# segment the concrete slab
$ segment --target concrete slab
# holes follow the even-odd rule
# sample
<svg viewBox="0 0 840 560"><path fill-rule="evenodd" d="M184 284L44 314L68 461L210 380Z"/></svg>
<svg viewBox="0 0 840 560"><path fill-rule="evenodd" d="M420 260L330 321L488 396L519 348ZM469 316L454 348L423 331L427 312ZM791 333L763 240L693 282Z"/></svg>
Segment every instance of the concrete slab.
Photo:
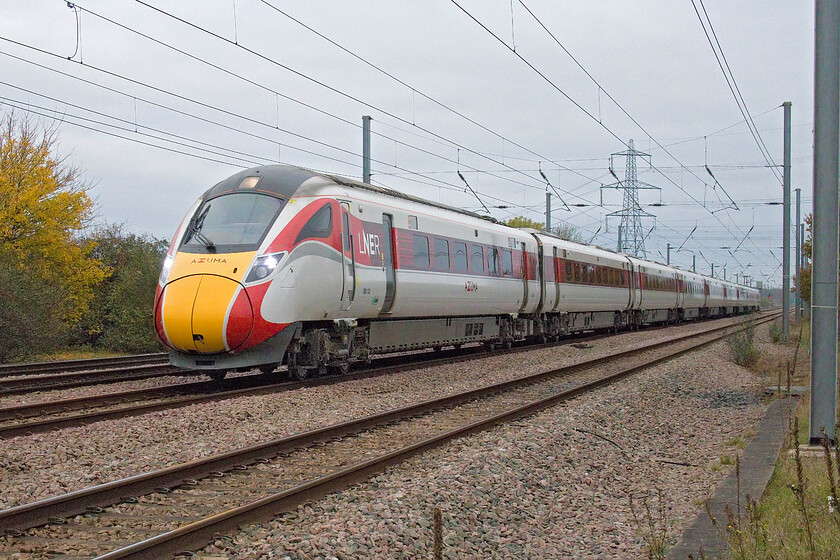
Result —
<svg viewBox="0 0 840 560"><path fill-rule="evenodd" d="M745 505L747 493L756 500L762 495L771 476L787 431L787 399L777 399L770 404L758 427L757 432L745 449L740 464L740 504ZM713 525L703 507L693 522L683 533L679 542L668 551L667 560L686 560L691 553L697 559L701 548L708 560L725 558L729 548L721 532L725 530L727 519L725 509L727 505L735 512L737 501L737 481L734 467L711 497L709 504L712 514L716 519L720 530Z"/></svg>
<svg viewBox="0 0 840 560"><path fill-rule="evenodd" d="M764 390L765 394L770 395L778 393L783 396L787 396L787 387L785 386L777 387L779 386L767 386ZM805 395L808 391L810 387L802 386L791 386L790 391L791 396L801 396Z"/></svg>

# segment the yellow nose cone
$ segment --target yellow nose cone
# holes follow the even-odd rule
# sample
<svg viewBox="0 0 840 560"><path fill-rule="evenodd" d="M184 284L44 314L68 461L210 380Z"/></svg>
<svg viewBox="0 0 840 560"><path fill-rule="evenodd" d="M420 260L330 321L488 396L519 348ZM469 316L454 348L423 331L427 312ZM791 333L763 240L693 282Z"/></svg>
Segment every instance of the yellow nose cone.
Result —
<svg viewBox="0 0 840 560"><path fill-rule="evenodd" d="M175 348L186 351L196 351L206 354L223 352L229 350L226 338L226 323L228 310L240 286L238 282L224 277L212 275L194 275L184 277L169 283L165 289L163 308L163 324L170 342Z"/></svg>

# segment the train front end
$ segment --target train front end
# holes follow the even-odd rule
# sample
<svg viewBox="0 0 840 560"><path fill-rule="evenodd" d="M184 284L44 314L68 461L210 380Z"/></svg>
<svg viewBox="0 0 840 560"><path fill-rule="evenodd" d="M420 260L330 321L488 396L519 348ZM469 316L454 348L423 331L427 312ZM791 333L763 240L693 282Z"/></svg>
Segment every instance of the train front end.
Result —
<svg viewBox="0 0 840 560"><path fill-rule="evenodd" d="M155 302L155 325L158 337L169 348L171 364L187 369L206 370L212 377L221 378L229 370L250 368L258 366L271 369L281 361L294 334L294 323L271 322L263 317L262 306L263 298L282 267L287 251L277 250L272 241L281 226L281 215L299 186L312 177L312 173L294 168L268 166L240 172L211 188L193 205L176 233L165 258L158 284Z"/></svg>

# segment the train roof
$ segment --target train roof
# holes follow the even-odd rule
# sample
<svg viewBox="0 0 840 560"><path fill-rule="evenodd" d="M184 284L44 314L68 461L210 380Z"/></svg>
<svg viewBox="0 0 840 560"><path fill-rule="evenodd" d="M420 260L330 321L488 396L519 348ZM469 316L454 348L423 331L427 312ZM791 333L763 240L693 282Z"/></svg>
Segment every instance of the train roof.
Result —
<svg viewBox="0 0 840 560"><path fill-rule="evenodd" d="M252 192L261 192L273 194L287 199L291 198L303 183L315 177L320 177L341 185L385 195L449 211L497 224L501 224L495 218L447 205L412 196L389 188L368 184L344 177L322 173L307 169L288 165L266 165L243 170L219 182L206 193L206 198L211 198L236 191L243 188L243 180L250 177L260 177L259 181L246 187Z"/></svg>
<svg viewBox="0 0 840 560"><path fill-rule="evenodd" d="M406 194L389 188L365 183L339 176L324 174L318 174L339 184L390 196L413 202L446 210L460 214L483 220L496 224L502 224L498 220L492 217L470 211Z"/></svg>

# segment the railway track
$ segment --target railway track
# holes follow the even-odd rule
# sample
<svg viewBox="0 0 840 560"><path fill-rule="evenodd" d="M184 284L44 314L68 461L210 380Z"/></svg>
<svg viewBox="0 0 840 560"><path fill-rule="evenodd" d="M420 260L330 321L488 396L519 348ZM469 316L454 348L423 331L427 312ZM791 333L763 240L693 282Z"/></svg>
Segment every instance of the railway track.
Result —
<svg viewBox="0 0 840 560"><path fill-rule="evenodd" d="M169 361L167 353L157 353L153 354L145 354L104 358L25 363L21 364L0 365L0 378L22 375L45 374L78 371L87 371L110 368L157 364L167 364Z"/></svg>
<svg viewBox="0 0 840 560"><path fill-rule="evenodd" d="M278 381L278 374L254 374L229 378L222 381L203 381L177 384L153 388L132 390L4 407L0 407L0 438L9 438L93 423L101 420L121 418L206 402L219 401L242 396L293 390L303 387L329 384L392 373L411 367L424 367L482 358L488 355L478 346L439 353L424 353L376 359L373 367L349 374L316 378L303 381ZM522 346L504 350L497 350L498 354L522 352L557 345L557 342L541 345ZM605 335L590 335L569 338L561 344L572 344L595 340Z"/></svg>
<svg viewBox="0 0 840 560"><path fill-rule="evenodd" d="M0 557L7 558L17 552L48 553L67 558L161 558L199 547L242 524L266 518L365 479L388 466L463 435L526 416L718 340L744 325L717 327L597 359L376 414L90 488L0 512L0 526L9 533L0 540ZM774 316L759 318L758 323L770 321Z"/></svg>
<svg viewBox="0 0 840 560"><path fill-rule="evenodd" d="M185 375L184 371L169 365L168 360L138 365L107 367L85 371L76 371L60 373L34 374L22 374L0 378L0 396L9 396L40 391L48 391L117 382L132 381L157 377L176 375Z"/></svg>

